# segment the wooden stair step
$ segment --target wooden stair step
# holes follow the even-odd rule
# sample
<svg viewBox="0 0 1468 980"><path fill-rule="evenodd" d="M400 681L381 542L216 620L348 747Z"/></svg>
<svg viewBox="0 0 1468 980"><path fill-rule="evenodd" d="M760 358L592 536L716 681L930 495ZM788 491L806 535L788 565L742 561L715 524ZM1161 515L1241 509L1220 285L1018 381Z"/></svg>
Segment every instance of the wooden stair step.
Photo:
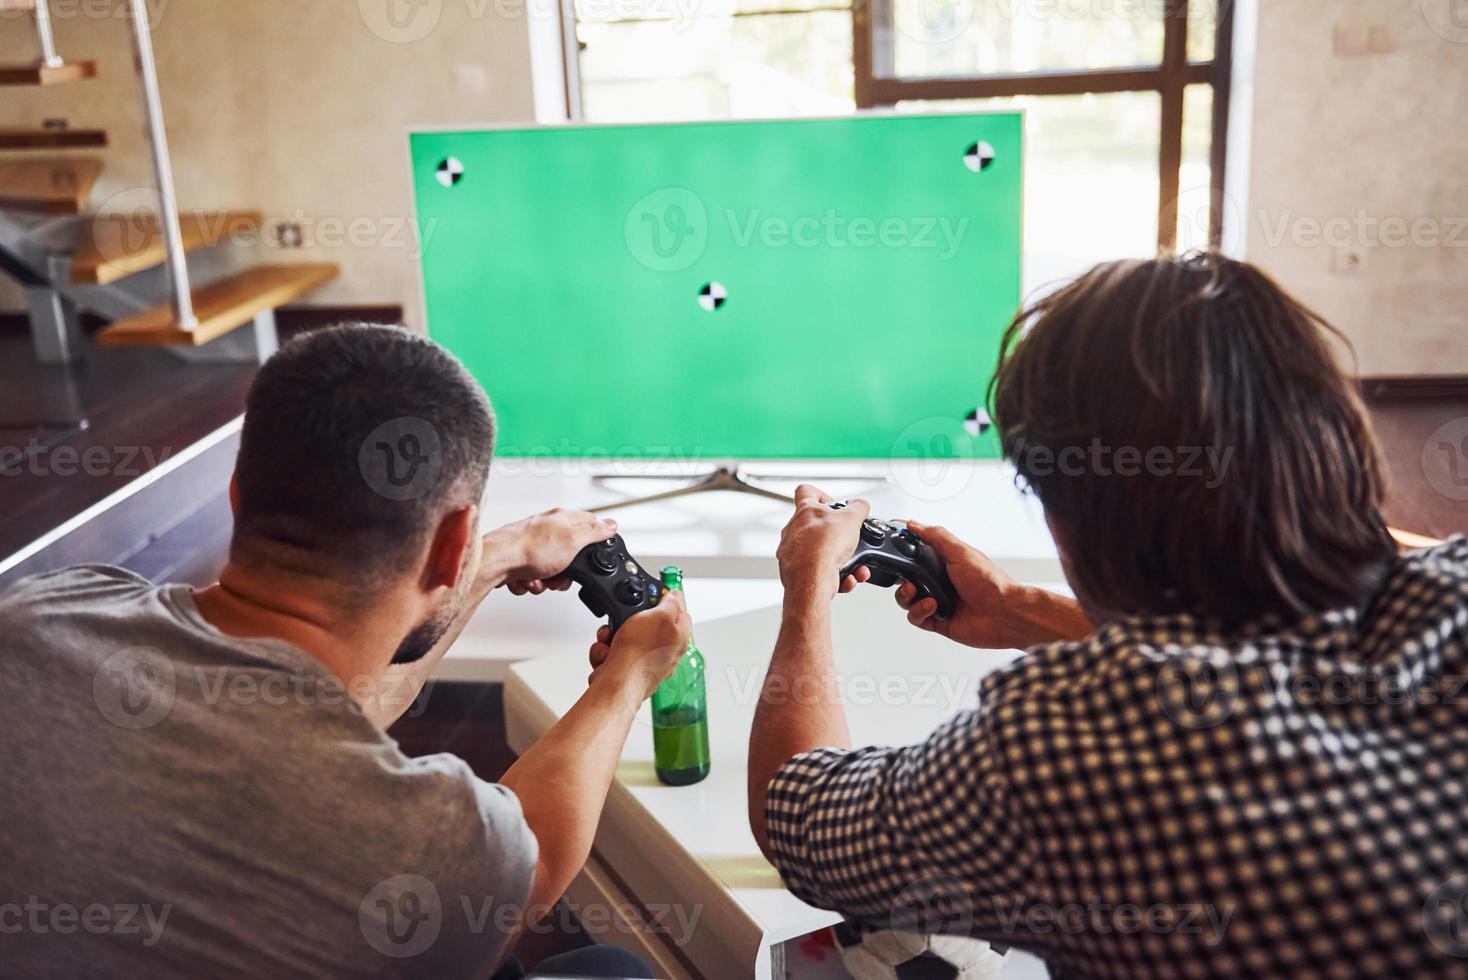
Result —
<svg viewBox="0 0 1468 980"><path fill-rule="evenodd" d="M171 305L158 306L111 324L96 335L97 344L106 347L147 346L170 344L198 346L209 342L253 320L257 314L276 308L337 277L341 268L336 263L266 264L252 267L241 272L196 288L191 292L198 325L192 331L178 327Z"/></svg>
<svg viewBox="0 0 1468 980"><path fill-rule="evenodd" d="M93 147L105 147L108 141L106 132L102 130L84 129L34 129L0 128L0 150L16 150Z"/></svg>
<svg viewBox="0 0 1468 980"><path fill-rule="evenodd" d="M93 220L90 234L84 234L74 253L70 280L75 284L104 285L161 264L166 260L166 245L160 224L152 212L139 215L101 214ZM264 216L255 210L232 210L216 212L186 212L180 215L180 229L186 251L192 251L204 247L228 243L233 236L258 229Z"/></svg>
<svg viewBox="0 0 1468 980"><path fill-rule="evenodd" d="M0 65L0 85L18 85L45 86L72 82L96 78L98 74L97 63L93 61L71 61L58 66L48 66L40 63Z"/></svg>
<svg viewBox="0 0 1468 980"><path fill-rule="evenodd" d="M50 158L0 161L0 207L52 214L77 214L86 210L93 187L102 170L101 160L86 158Z"/></svg>

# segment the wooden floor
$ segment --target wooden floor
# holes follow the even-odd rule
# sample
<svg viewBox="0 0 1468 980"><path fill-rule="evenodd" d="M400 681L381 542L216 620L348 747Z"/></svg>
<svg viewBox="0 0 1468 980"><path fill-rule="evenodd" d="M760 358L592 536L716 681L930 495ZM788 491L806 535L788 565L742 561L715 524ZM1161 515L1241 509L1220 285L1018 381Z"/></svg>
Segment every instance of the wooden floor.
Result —
<svg viewBox="0 0 1468 980"><path fill-rule="evenodd" d="M157 462L189 446L243 412L245 395L256 368L252 364L191 364L159 348L105 349L89 344L85 357L72 366L41 366L34 362L30 342L20 317L7 317L0 325L0 557L7 556L130 482ZM384 323L401 322L400 307L363 308L348 310L278 309L278 328L282 342L304 330L347 319ZM73 427L85 421L84 431Z"/></svg>
<svg viewBox="0 0 1468 980"><path fill-rule="evenodd" d="M161 350L139 349L95 350L75 366L40 366L33 362L28 336L0 332L0 479L0 555L9 555L140 476L156 463L184 449L241 414L254 366L238 364L190 365ZM79 432L67 428L83 421L87 427Z"/></svg>

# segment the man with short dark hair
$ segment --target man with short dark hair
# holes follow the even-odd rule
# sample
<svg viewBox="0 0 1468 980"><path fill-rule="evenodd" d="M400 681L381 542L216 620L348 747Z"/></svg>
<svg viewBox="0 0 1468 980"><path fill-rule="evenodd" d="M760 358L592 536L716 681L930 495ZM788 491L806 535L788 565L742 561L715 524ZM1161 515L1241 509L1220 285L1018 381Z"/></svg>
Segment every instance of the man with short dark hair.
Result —
<svg viewBox="0 0 1468 980"><path fill-rule="evenodd" d="M949 929L1040 954L1055 977L1462 977L1468 950L1468 728L1462 715L1468 664L1468 541L1398 554L1380 512L1383 484L1376 446L1353 384L1334 363L1329 328L1255 268L1214 255L1102 265L1020 315L1007 334L991 400L1005 453L1043 505L1076 600L1017 584L983 554L937 526L908 524L943 559L960 601L948 620L908 585L896 592L912 623L978 649L1033 648L983 681L979 709L960 713L916 746L852 748L834 679L830 600L864 575L837 581L869 508L858 500L838 510L815 488L803 487L779 548L786 611L750 742L750 821L761 846L799 897L877 927ZM830 692L797 704L778 694L793 689Z"/></svg>
<svg viewBox="0 0 1468 980"><path fill-rule="evenodd" d="M402 329L357 325L314 332L287 345L262 367L250 391L231 496L237 520L227 564L208 588L153 584L120 569L90 565L32 577L0 597L0 697L8 707L0 718L0 904L1 959L6 972L35 975L488 976L500 964L519 931L558 898L587 858L601 806L636 709L685 650L691 624L675 593L621 628L578 703L493 786L451 755L408 759L383 729L408 706L480 602L500 585L519 595L566 585L556 577L584 546L614 534L615 523L584 513L554 510L482 535L478 518L495 433L489 402L459 362L437 345ZM604 964L559 963L559 972L647 975L613 949Z"/></svg>

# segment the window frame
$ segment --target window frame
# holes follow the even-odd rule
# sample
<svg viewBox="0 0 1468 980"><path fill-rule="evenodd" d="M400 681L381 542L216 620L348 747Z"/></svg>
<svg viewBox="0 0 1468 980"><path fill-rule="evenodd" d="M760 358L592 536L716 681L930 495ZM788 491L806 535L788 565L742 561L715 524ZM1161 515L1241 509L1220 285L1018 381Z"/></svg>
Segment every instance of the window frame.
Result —
<svg viewBox="0 0 1468 980"><path fill-rule="evenodd" d="M1163 56L1158 65L944 77L897 77L893 65L895 42L892 36L895 0L851 0L853 88L856 111L889 108L902 100L944 100L1148 92L1158 93L1161 99L1159 152L1158 249L1170 253L1177 245L1177 204L1181 191L1186 89L1193 85L1209 85L1213 91L1210 161L1209 244L1220 248L1226 231L1223 227L1228 136L1233 78L1235 0L1217 0L1219 14L1215 28L1214 58L1208 61L1190 61L1187 50L1189 9L1193 0L1164 0ZM583 121L578 22L574 0L559 0L567 119ZM885 38L880 49L874 40Z"/></svg>
<svg viewBox="0 0 1468 980"><path fill-rule="evenodd" d="M1189 0L1165 0L1163 49L1161 63L1151 66L934 77L897 77L894 67L894 0L853 0L853 61L856 110L888 108L903 100L944 100L1148 92L1157 92L1161 98L1158 221L1158 248L1168 253L1177 245L1177 203L1181 190L1186 89L1191 85L1208 84L1214 92L1210 162L1209 243L1220 248L1224 232L1222 222L1232 77L1235 2L1220 0L1213 60L1192 62L1187 52Z"/></svg>

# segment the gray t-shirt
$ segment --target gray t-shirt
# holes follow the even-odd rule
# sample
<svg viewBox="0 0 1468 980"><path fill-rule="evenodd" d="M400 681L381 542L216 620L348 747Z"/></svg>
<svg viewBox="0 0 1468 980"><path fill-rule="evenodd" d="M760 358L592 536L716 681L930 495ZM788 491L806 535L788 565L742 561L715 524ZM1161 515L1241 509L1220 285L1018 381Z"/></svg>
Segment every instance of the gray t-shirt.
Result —
<svg viewBox="0 0 1468 980"><path fill-rule="evenodd" d="M448 755L411 759L367 719L327 668L291 643L226 637L203 620L185 586L157 586L119 569L91 565L28 578L0 598L0 973L37 976L487 976L502 956L531 887L538 846L511 791L477 779L462 760Z"/></svg>

